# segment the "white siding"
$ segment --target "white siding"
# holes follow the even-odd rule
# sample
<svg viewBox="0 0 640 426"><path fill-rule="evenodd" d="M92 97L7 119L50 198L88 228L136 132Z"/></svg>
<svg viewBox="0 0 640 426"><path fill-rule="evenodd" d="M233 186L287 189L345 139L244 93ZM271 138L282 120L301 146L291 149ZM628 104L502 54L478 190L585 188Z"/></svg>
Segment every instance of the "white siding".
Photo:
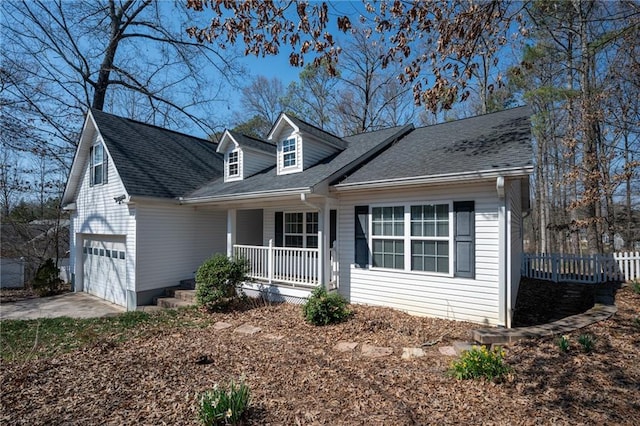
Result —
<svg viewBox="0 0 640 426"><path fill-rule="evenodd" d="M138 206L137 281L137 291L143 291L178 285L180 280L191 278L201 263L215 253L226 253L226 211L204 209L190 206L150 204Z"/></svg>
<svg viewBox="0 0 640 426"><path fill-rule="evenodd" d="M255 151L247 150L243 150L243 155L241 172L243 177L246 178L274 165L276 160L275 155L270 155Z"/></svg>
<svg viewBox="0 0 640 426"><path fill-rule="evenodd" d="M324 143L319 139L307 134L295 132L292 127L290 131L285 130L276 135L277 139L277 170L278 174L285 174L299 172L316 164L320 161L339 151L338 149ZM296 166L283 169L283 163L282 142L290 138L296 138Z"/></svg>
<svg viewBox="0 0 640 426"><path fill-rule="evenodd" d="M316 140L316 139L307 135L303 135L303 164L305 169L314 165L335 153L339 150L334 148Z"/></svg>
<svg viewBox="0 0 640 426"><path fill-rule="evenodd" d="M340 262L340 291L354 303L388 306L416 314L498 325L498 230L497 197L494 181L480 184L414 188L410 190L376 191L340 194L338 242ZM467 201L475 200L476 248L476 279L435 276L422 273L414 273L403 271L375 270L356 267L354 263L354 206L359 205L368 205L380 203Z"/></svg>
<svg viewBox="0 0 640 426"><path fill-rule="evenodd" d="M113 161L105 148L105 156L108 156L108 179L106 184L90 186L90 180L89 161L85 161L83 177L79 186L76 198L76 211L72 218L72 228L71 249L72 254L77 289L82 289L82 236L86 234L101 235L117 235L124 236L126 241L127 260L126 273L126 290L135 290L135 279L136 213L135 208L124 203L120 204L115 202L114 198L127 194L118 174Z"/></svg>

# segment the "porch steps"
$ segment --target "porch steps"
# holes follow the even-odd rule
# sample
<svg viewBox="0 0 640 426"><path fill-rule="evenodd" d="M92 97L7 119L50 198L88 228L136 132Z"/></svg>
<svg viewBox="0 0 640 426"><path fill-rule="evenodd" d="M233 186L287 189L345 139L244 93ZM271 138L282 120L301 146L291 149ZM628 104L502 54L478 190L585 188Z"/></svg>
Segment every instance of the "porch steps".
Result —
<svg viewBox="0 0 640 426"><path fill-rule="evenodd" d="M160 297L155 298L155 305L164 309L172 309L192 306L196 304L195 290L189 288L189 285L183 286L182 281L180 286L165 288L165 295ZM188 279L183 281L189 281Z"/></svg>

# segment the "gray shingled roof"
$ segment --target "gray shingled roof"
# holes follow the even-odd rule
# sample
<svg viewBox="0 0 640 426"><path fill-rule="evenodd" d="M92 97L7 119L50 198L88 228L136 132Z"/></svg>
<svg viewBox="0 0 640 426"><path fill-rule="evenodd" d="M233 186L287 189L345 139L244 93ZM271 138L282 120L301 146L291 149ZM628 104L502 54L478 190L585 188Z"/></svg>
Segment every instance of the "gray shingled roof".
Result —
<svg viewBox="0 0 640 426"><path fill-rule="evenodd" d="M91 112L126 189L130 196L143 196L167 198L177 198L221 176L223 172L223 157L215 151L217 145L209 141L139 122L115 116L92 108Z"/></svg>
<svg viewBox="0 0 640 426"><path fill-rule="evenodd" d="M227 130L229 133L241 147L246 147L251 148L265 152L271 154L276 154L276 145L270 142L254 138L231 130Z"/></svg>
<svg viewBox="0 0 640 426"><path fill-rule="evenodd" d="M200 188L188 195L185 199L222 197L240 195L247 193L277 191L284 191L293 189L310 188L320 183L340 171L390 142L399 136L405 134L414 127L410 126L400 126L344 138L346 149L325 159L317 164L298 173L283 175L277 175L275 166L256 174L241 181L229 182L224 183L222 177Z"/></svg>
<svg viewBox="0 0 640 426"><path fill-rule="evenodd" d="M300 131L315 136L321 140L328 142L333 145L345 149L347 145L344 140L330 133L310 124L305 122L294 116L286 114L286 116L298 127Z"/></svg>
<svg viewBox="0 0 640 426"><path fill-rule="evenodd" d="M531 112L528 107L519 107L499 112L416 129L368 163L355 171L339 184L350 184L395 179L441 175L446 174L493 170L531 166L533 157L531 142L530 118Z"/></svg>

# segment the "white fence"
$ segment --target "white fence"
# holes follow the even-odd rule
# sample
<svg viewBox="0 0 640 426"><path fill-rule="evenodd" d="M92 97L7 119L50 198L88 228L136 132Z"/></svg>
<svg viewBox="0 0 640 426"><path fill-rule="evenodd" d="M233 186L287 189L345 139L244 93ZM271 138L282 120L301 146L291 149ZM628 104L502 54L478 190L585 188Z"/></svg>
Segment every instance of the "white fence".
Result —
<svg viewBox="0 0 640 426"><path fill-rule="evenodd" d="M31 279L35 269L35 266L31 265L31 270L29 263L23 258L0 258L0 288L23 288L27 282ZM66 283L71 281L71 272L69 262L69 258L59 259L59 265L60 272L59 276L62 281ZM30 269L32 273L27 273Z"/></svg>
<svg viewBox="0 0 640 426"><path fill-rule="evenodd" d="M0 258L0 288L20 288L24 287L25 275L25 262L24 258Z"/></svg>
<svg viewBox="0 0 640 426"><path fill-rule="evenodd" d="M319 285L319 250L310 248L297 248L275 247L271 244L267 246L234 245L234 255L246 259L249 265L248 277L272 282L274 281L296 285L313 286Z"/></svg>
<svg viewBox="0 0 640 426"><path fill-rule="evenodd" d="M584 256L564 254L523 254L521 272L524 277L548 280L555 282L598 283L613 281L627 281L640 279L640 252L625 252L608 255L596 255Z"/></svg>

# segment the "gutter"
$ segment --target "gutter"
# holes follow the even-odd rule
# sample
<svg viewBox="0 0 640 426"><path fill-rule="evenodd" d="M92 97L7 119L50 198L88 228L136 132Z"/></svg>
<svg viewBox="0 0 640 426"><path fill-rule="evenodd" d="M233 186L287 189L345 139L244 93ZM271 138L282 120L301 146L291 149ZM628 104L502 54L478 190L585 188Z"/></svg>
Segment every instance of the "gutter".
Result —
<svg viewBox="0 0 640 426"><path fill-rule="evenodd" d="M264 198L269 198L287 196L302 194L309 194L314 191L310 188L291 188L293 189L280 190L247 192L240 194L235 194L216 196L210 196L190 198L179 197L177 201L181 204L195 204L232 201L239 201L263 197Z"/></svg>
<svg viewBox="0 0 640 426"><path fill-rule="evenodd" d="M363 189L370 189L396 187L399 185L418 185L444 183L461 182L483 179L483 180L496 179L499 177L508 177L529 175L533 173L533 166L528 166L524 167L516 167L497 170L490 170L455 173L400 178L351 183L343 183L332 186L336 191L345 191Z"/></svg>

